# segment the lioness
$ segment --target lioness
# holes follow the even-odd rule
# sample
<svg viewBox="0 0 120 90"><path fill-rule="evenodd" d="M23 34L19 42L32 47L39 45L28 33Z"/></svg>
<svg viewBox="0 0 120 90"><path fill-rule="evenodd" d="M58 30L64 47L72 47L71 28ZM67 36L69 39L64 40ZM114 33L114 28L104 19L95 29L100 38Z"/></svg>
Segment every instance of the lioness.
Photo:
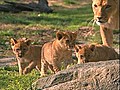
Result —
<svg viewBox="0 0 120 90"><path fill-rule="evenodd" d="M56 38L55 40L44 44L42 48L41 55L41 76L43 76L47 74L47 70L48 68L54 73L58 72L59 70L60 72L62 61L64 65L66 68L67 66L67 65L73 62L72 59L72 50L70 50L74 47L76 38L77 36L77 32L64 32L58 31L56 34Z"/></svg>
<svg viewBox="0 0 120 90"><path fill-rule="evenodd" d="M41 46L35 45L29 45L31 44L31 40L24 38L18 39L18 40L11 38L10 43L11 41L11 45L13 52L16 56L18 62L19 70L20 75L29 73L32 69L36 67L36 68L39 72L41 69Z"/></svg>
<svg viewBox="0 0 120 90"><path fill-rule="evenodd" d="M120 13L119 8L119 0L91 0L93 1L92 6L94 14L94 19L97 24L100 25L100 32L102 39L103 44L108 46L112 46L113 42L113 29L119 29L119 11Z"/></svg>
<svg viewBox="0 0 120 90"><path fill-rule="evenodd" d="M118 54L113 48L103 45L95 44L97 45L93 44L90 44L92 45L79 45L81 46L76 45L75 48L76 57L78 58L78 64L87 62L91 62L102 61L109 60L118 59Z"/></svg>

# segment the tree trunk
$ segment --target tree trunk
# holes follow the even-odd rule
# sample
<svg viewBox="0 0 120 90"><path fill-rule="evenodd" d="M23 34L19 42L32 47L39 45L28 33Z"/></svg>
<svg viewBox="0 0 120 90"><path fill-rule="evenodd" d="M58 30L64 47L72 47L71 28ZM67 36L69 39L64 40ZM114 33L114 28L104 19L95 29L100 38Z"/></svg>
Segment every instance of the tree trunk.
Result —
<svg viewBox="0 0 120 90"><path fill-rule="evenodd" d="M5 1L6 4L4 5L1 4L0 7L0 11L9 12L15 12L28 11L37 11L43 13L43 12L46 13L51 13L53 11L48 5L48 4L47 0L38 0L38 3L36 3L32 2L27 4L21 3L12 2L8 1Z"/></svg>

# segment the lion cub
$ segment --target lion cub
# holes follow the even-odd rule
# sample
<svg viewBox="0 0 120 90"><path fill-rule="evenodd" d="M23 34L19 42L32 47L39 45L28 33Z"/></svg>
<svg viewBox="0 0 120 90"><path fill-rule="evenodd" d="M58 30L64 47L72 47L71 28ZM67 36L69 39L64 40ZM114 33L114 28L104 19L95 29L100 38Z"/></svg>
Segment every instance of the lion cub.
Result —
<svg viewBox="0 0 120 90"><path fill-rule="evenodd" d="M68 64L73 63L72 58L72 49L74 48L77 35L77 32L64 32L58 31L56 34L56 39L54 41L46 43L43 45L41 53L41 76L43 76L47 74L47 70L48 68L54 73L58 72L59 70L60 72L62 61L65 67L69 66L68 65Z"/></svg>
<svg viewBox="0 0 120 90"><path fill-rule="evenodd" d="M35 68L40 71L41 69L41 46L35 45L29 45L31 44L31 40L24 38L18 39L18 40L11 38L10 43L11 41L11 45L13 52L16 56L18 62L19 70L20 75L29 73L33 68Z"/></svg>
<svg viewBox="0 0 120 90"><path fill-rule="evenodd" d="M82 45L80 46L76 45L75 48L76 57L78 58L78 64L88 62L104 61L109 60L118 59L118 53L112 48L104 45L100 45L96 44L98 45L90 44L92 45Z"/></svg>

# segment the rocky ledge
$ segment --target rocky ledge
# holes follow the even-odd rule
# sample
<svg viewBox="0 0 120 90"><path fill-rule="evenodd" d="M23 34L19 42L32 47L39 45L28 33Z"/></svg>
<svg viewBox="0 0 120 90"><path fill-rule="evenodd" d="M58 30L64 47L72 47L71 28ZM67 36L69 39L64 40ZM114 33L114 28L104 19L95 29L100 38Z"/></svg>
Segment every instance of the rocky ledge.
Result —
<svg viewBox="0 0 120 90"><path fill-rule="evenodd" d="M82 64L78 64L71 67L65 70L59 72L53 75L51 75L47 77L43 77L35 81L32 85L31 89L34 90L119 90L119 81L120 83L119 74L119 60L110 60L112 61L107 61L93 62Z"/></svg>

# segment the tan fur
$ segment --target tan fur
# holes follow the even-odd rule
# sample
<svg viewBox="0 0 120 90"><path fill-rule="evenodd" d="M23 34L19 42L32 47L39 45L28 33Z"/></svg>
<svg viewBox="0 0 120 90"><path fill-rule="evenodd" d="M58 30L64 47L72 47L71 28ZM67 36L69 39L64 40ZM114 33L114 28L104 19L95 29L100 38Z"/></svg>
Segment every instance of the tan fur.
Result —
<svg viewBox="0 0 120 90"><path fill-rule="evenodd" d="M88 62L93 62L102 61L111 60L118 59L118 53L112 48L104 45L100 45L96 44L97 45L92 44L90 45L85 45L77 46L76 44L75 49L76 56L78 59L78 64Z"/></svg>
<svg viewBox="0 0 120 90"><path fill-rule="evenodd" d="M113 29L119 29L119 13L118 15L119 11L119 0L91 0L93 1L92 6L94 14L94 19L99 26L100 24L100 33L102 38L103 44L108 46L112 46L113 42Z"/></svg>
<svg viewBox="0 0 120 90"><path fill-rule="evenodd" d="M19 70L20 75L29 73L31 70L35 68L39 71L41 70L41 46L35 45L30 45L31 41L31 40L24 38L16 40L12 38L11 37L10 43L11 41L11 45L13 52L16 56L18 62Z"/></svg>
<svg viewBox="0 0 120 90"><path fill-rule="evenodd" d="M66 64L63 66L67 67L67 65L73 62L72 59L72 53L71 49L74 47L76 38L77 36L77 32L62 32L58 31L56 34L56 39L54 41L46 43L43 45L41 55L41 76L43 76L47 74L47 69L49 68L52 72L56 73L56 72L60 71L62 62L64 63L62 64Z"/></svg>

